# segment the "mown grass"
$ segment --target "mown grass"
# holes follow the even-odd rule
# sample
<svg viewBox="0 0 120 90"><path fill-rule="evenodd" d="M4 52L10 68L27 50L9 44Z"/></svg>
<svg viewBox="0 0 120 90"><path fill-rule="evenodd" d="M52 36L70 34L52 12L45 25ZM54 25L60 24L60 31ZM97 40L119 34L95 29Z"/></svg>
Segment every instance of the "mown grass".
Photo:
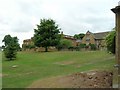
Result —
<svg viewBox="0 0 120 90"><path fill-rule="evenodd" d="M71 74L76 72L80 72L92 70L113 70L113 66L115 62L115 60L114 55L111 55L106 52L102 51L84 51L86 52L75 51L71 52L67 51L62 51L64 52L46 52L48 53L42 52L43 53L39 52L19 52L17 56L17 60L11 61L6 61L4 57L3 58L2 64L3 72L3 88L24 88L28 86L33 82L40 79L61 75L66 75ZM17 66L16 68L11 67L14 65L18 65ZM71 62L73 63L68 63Z"/></svg>

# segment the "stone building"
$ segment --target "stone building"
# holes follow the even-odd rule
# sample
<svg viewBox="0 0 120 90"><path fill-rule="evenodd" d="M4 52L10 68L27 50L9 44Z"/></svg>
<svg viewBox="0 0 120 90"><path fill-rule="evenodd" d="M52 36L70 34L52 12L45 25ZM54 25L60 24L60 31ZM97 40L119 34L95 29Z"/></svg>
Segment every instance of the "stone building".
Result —
<svg viewBox="0 0 120 90"><path fill-rule="evenodd" d="M88 45L91 44L95 44L97 48L97 49L101 49L105 48L106 44L105 41L105 37L110 33L108 32L102 32L96 33L92 33L89 31L88 30L83 38L81 43L84 44Z"/></svg>
<svg viewBox="0 0 120 90"><path fill-rule="evenodd" d="M78 46L81 42L81 40L80 39L76 39L72 36L70 35L66 35L62 33L64 32L61 32L62 38L68 40L70 40L72 42L72 46Z"/></svg>
<svg viewBox="0 0 120 90"><path fill-rule="evenodd" d="M44 51L44 48L42 47L38 48L38 47L33 48L29 49L31 48L26 48L26 46L30 46L34 45L32 38L30 39L23 40L22 49L25 51L30 51L28 50L37 51ZM62 36L64 40L65 39L71 41L72 45L72 46L76 46L82 41L79 41L72 36L68 35L64 35ZM48 50L51 51L56 50L56 48L54 47L49 47Z"/></svg>
<svg viewBox="0 0 120 90"><path fill-rule="evenodd" d="M76 40L73 36L68 35L64 35L63 38L67 40L70 40L72 42L72 46L77 46L79 42L78 42L77 38Z"/></svg>
<svg viewBox="0 0 120 90"><path fill-rule="evenodd" d="M72 42L72 46L74 46L75 47L81 45L79 44L84 44L88 45L91 44L95 44L98 50L99 49L105 49L106 48L105 45L106 47L105 38L107 36L109 32L102 32L96 33L92 33L89 31L87 31L85 35L82 39L83 40L77 39L76 39L72 36L63 34L63 32L61 32L62 36L63 39L70 40ZM30 45L34 45L32 38L31 39L27 39L23 41L23 46L22 44L23 50L25 46ZM35 47L37 48L31 48L37 51L44 51L44 48L40 47L40 48ZM55 47L49 47L49 50L55 50Z"/></svg>
<svg viewBox="0 0 120 90"><path fill-rule="evenodd" d="M23 40L22 48L23 47L25 46L23 45L29 45L33 44L33 43L32 39L25 39L27 40Z"/></svg>

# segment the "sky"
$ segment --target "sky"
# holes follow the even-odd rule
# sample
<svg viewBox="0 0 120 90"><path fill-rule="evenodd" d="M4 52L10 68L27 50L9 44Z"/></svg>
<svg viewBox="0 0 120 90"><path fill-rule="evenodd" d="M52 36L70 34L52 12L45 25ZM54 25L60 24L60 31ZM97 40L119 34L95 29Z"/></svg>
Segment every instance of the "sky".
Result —
<svg viewBox="0 0 120 90"><path fill-rule="evenodd" d="M86 33L88 30L94 33L99 32L103 32L113 30L111 29L115 27L115 14L109 9L113 8L118 5L119 0L0 0L0 46L3 45L2 41L5 35L6 35L10 34L12 37L17 36L19 40L19 43L22 45L24 39L29 39L33 36L36 25L40 23L40 19L44 19L43 18L47 19L51 18L51 19L55 20L56 23L66 35L72 35L82 33Z"/></svg>

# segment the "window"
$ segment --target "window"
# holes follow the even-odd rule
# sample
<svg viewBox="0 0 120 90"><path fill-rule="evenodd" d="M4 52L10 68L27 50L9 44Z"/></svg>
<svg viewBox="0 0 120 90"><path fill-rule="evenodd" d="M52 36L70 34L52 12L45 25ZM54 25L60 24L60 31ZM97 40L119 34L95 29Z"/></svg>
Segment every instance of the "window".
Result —
<svg viewBox="0 0 120 90"><path fill-rule="evenodd" d="M87 36L86 41L90 41L90 38L88 37Z"/></svg>

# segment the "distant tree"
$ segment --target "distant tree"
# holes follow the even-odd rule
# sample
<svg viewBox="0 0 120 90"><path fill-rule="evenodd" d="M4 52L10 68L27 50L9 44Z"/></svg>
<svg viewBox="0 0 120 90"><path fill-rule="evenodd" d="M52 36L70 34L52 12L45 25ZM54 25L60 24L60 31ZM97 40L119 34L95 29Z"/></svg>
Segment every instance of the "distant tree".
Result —
<svg viewBox="0 0 120 90"><path fill-rule="evenodd" d="M13 43L16 45L14 45L17 51L20 51L21 49L20 44L18 43L19 39L16 37L12 37Z"/></svg>
<svg viewBox="0 0 120 90"><path fill-rule="evenodd" d="M107 50L114 54L115 54L115 44L116 32L114 27L113 31L110 32L106 38L106 40Z"/></svg>
<svg viewBox="0 0 120 90"><path fill-rule="evenodd" d="M21 49L20 48L18 41L18 38L16 37L11 37L10 35L6 35L2 41L3 43L4 41L4 47L3 45L4 49L3 47L5 56L8 60L12 60L16 58L17 51Z"/></svg>
<svg viewBox="0 0 120 90"><path fill-rule="evenodd" d="M61 38L60 43L55 47L59 50L64 49L69 49L67 48L72 47L72 42L70 40L62 39Z"/></svg>
<svg viewBox="0 0 120 90"><path fill-rule="evenodd" d="M13 38L9 35L6 35L2 41L3 42L4 42L5 47L7 47L11 41L12 39Z"/></svg>
<svg viewBox="0 0 120 90"><path fill-rule="evenodd" d="M74 37L76 39L81 39L86 35L82 33L78 34L75 34Z"/></svg>
<svg viewBox="0 0 120 90"><path fill-rule="evenodd" d="M17 52L15 47L12 41L4 50L5 57L9 60L13 60L17 58L16 57Z"/></svg>
<svg viewBox="0 0 120 90"><path fill-rule="evenodd" d="M54 46L58 45L58 44L60 40L60 36L59 32L60 28L59 30L58 25L56 25L55 21L51 19L42 19L41 18L40 23L41 24L37 25L37 29L34 29L35 34L34 35L33 41L34 41L35 46L39 47L43 46L41 47L44 47L46 52L48 51L48 47L50 46Z"/></svg>
<svg viewBox="0 0 120 90"><path fill-rule="evenodd" d="M79 39L79 35L77 34L75 34L74 37L75 39Z"/></svg>

